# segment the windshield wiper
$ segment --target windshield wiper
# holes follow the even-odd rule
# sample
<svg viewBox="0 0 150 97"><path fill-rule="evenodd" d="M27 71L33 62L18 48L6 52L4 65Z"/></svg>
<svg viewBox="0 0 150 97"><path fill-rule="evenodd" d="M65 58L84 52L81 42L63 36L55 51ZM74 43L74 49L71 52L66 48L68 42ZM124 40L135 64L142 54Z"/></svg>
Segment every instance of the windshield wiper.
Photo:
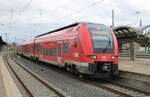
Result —
<svg viewBox="0 0 150 97"><path fill-rule="evenodd" d="M104 47L104 52L106 52L107 48L111 45L110 36L107 44L105 48Z"/></svg>

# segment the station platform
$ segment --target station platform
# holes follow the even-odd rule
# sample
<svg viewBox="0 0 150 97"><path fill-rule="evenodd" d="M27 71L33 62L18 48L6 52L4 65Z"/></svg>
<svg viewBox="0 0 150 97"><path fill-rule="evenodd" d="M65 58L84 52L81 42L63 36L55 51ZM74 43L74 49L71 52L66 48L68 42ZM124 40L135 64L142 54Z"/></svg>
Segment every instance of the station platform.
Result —
<svg viewBox="0 0 150 97"><path fill-rule="evenodd" d="M143 74L150 75L150 59L142 58L135 58L134 62L133 60L132 62L129 57L119 57L119 70L131 72Z"/></svg>
<svg viewBox="0 0 150 97"><path fill-rule="evenodd" d="M3 78L1 72L1 68L0 70L0 97L6 97L5 87L4 86Z"/></svg>
<svg viewBox="0 0 150 97"><path fill-rule="evenodd" d="M7 52L4 52L0 51L0 97L22 97L22 96L17 86L16 85L16 84L7 67L5 63L4 64L3 55Z"/></svg>

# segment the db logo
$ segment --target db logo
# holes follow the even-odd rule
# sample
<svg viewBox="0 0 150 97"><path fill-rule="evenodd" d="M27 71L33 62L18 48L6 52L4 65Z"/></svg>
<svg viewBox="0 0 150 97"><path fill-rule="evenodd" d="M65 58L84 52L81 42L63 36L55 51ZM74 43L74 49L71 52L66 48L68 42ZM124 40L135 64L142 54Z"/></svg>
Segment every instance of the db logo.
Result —
<svg viewBox="0 0 150 97"><path fill-rule="evenodd" d="M106 56L102 56L102 60L106 60Z"/></svg>
<svg viewBox="0 0 150 97"><path fill-rule="evenodd" d="M74 57L79 57L79 53L75 52L74 55Z"/></svg>

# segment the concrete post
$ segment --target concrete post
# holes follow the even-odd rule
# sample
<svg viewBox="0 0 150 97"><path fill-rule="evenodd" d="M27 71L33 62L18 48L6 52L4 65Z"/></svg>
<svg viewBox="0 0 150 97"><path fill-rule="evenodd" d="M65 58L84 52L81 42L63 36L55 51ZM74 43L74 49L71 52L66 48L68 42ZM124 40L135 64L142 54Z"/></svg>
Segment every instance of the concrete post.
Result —
<svg viewBox="0 0 150 97"><path fill-rule="evenodd" d="M122 42L123 44L122 40L119 40L119 50L121 51L119 51L122 56Z"/></svg>
<svg viewBox="0 0 150 97"><path fill-rule="evenodd" d="M145 54L147 51L147 46L145 42Z"/></svg>
<svg viewBox="0 0 150 97"><path fill-rule="evenodd" d="M150 50L149 48L149 44L147 45L148 47L148 54Z"/></svg>
<svg viewBox="0 0 150 97"><path fill-rule="evenodd" d="M130 58L133 62L135 58L135 55L134 44L134 40L131 40L130 43Z"/></svg>

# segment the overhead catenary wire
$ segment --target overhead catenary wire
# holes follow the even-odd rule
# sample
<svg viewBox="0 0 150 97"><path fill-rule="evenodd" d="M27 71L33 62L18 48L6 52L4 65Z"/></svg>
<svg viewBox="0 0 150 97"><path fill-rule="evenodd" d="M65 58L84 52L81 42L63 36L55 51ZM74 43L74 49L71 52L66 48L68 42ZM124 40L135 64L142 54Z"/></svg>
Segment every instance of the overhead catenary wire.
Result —
<svg viewBox="0 0 150 97"><path fill-rule="evenodd" d="M16 18L14 17L18 14L15 14L15 9L11 8L11 12L10 10L11 14L11 18L10 19L9 26L11 23L11 25L15 22ZM31 0L27 1L27 2L20 13L19 12L18 17L22 15L28 7L32 1L33 0ZM17 20L18 20L18 19L17 18Z"/></svg>
<svg viewBox="0 0 150 97"><path fill-rule="evenodd" d="M59 18L61 20L62 19L63 21L64 18L74 16L74 15L79 13L87 9L88 8L90 8L99 4L103 2L105 0L100 0L102 1L98 1L94 3L80 9L74 12L75 13L68 14L64 16ZM57 20L58 20L58 19L57 18Z"/></svg>
<svg viewBox="0 0 150 97"><path fill-rule="evenodd" d="M54 13L59 10L63 7L65 7L65 6L70 4L68 3L71 3L75 0L70 0L69 2L64 4L57 8L50 12L52 13L49 14Z"/></svg>
<svg viewBox="0 0 150 97"><path fill-rule="evenodd" d="M11 26L11 21L13 20L14 14L14 10L15 9L11 8L10 13L10 19L9 23Z"/></svg>
<svg viewBox="0 0 150 97"><path fill-rule="evenodd" d="M15 14L14 12L14 8L11 8L10 13L10 20L8 25L10 25L10 28L8 29L12 29L12 26L11 26L14 22L16 19L14 18ZM33 0L28 0L27 2L20 13L20 14L17 15L20 16L26 11L26 10L29 6L32 1ZM7 39L6 40L7 42Z"/></svg>
<svg viewBox="0 0 150 97"><path fill-rule="evenodd" d="M105 0L100 0L102 1L98 1L83 8L82 8L71 14L66 15L62 17L60 17L60 19L70 16L74 15L76 12L77 14L87 9L88 8L95 6L104 1ZM23 9L18 16L21 16L26 10L29 6L32 1L33 0L28 0L28 1L24 7ZM68 5L68 3L65 4L54 10L55 12L61 8L66 5ZM39 10L40 13L40 17L42 14L42 10L40 8L40 12ZM70 2L74 1L72 0L70 1L68 2Z"/></svg>
<svg viewBox="0 0 150 97"><path fill-rule="evenodd" d="M32 1L33 0L29 0L24 7L22 11L23 12L20 12L19 16L21 16L25 11L28 7Z"/></svg>
<svg viewBox="0 0 150 97"><path fill-rule="evenodd" d="M76 10L78 11L73 12L70 14L66 15L62 17L60 17L61 20L61 18L65 18L69 16L74 16L72 15L77 14L87 9L97 5L104 1L105 0L101 0L101 1L94 2L90 2L93 3L88 5L84 7L81 7L83 8ZM21 10L19 14L17 15L19 16L23 15L27 9L28 9L30 5L33 0L27 0L29 1L26 0L26 2L24 2L25 4L22 9L19 10ZM11 24L14 22L17 22L15 21L16 19L15 17L14 19L15 15L15 9L11 9L11 18L12 16L11 21L12 21ZM65 4L56 9L54 10L57 11L61 8L62 8L62 6L65 6L69 4L67 3L65 3ZM40 16L43 15L42 10L43 9L39 9ZM70 2L74 1L72 0L68 1ZM65 20L63 19L60 21ZM18 20L19 19L17 19L17 20Z"/></svg>
<svg viewBox="0 0 150 97"><path fill-rule="evenodd" d="M74 12L76 13L79 13L87 9L88 8L95 6L103 2L105 0L100 0L102 1L98 1L88 6L78 10L79 11Z"/></svg>
<svg viewBox="0 0 150 97"><path fill-rule="evenodd" d="M97 5L103 2L105 0L101 0L96 2L95 2L89 5L78 10L71 14L66 15L62 17L61 18L60 16L60 20L62 18L62 20L65 20L63 19L69 16L71 17L72 16L75 14L77 14L87 9ZM58 21L60 22L61 20ZM91 0L87 0L89 1ZM73 0L71 0L71 1L72 1ZM65 3L65 5L66 5L66 4ZM59 8L58 7L58 9L59 9Z"/></svg>

